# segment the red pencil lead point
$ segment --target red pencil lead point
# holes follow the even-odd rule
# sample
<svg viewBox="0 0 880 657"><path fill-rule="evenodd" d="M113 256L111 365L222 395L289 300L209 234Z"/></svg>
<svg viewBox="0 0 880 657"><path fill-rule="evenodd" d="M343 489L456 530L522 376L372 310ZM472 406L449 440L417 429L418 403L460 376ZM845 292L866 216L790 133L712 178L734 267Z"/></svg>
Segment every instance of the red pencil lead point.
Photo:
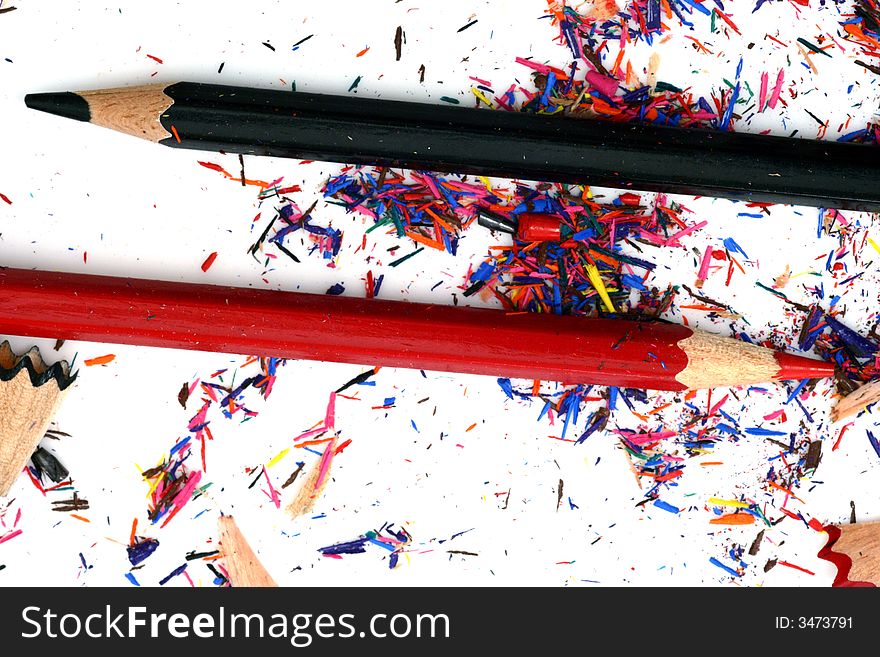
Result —
<svg viewBox="0 0 880 657"><path fill-rule="evenodd" d="M826 378L834 375L835 368L833 364L823 361L789 353L776 352L775 356L780 369L774 378L778 380L796 380Z"/></svg>

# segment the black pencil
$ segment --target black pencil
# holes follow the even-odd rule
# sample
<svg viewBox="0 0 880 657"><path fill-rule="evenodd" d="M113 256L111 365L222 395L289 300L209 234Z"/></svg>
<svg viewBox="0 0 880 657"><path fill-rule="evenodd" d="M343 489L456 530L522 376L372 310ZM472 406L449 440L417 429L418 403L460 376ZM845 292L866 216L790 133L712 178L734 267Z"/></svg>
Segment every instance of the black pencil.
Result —
<svg viewBox="0 0 880 657"><path fill-rule="evenodd" d="M880 157L873 146L630 123L620 123L384 100L182 82L164 86L148 86L73 93L30 94L24 99L31 108L103 126L172 147L543 180L642 190L869 211L880 211Z"/></svg>

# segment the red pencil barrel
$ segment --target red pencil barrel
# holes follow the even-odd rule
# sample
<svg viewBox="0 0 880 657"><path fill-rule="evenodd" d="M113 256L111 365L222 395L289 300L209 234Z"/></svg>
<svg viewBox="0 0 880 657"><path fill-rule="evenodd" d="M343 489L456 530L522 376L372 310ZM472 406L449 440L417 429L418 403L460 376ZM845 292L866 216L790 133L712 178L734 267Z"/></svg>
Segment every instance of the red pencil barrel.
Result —
<svg viewBox="0 0 880 657"><path fill-rule="evenodd" d="M0 272L0 333L81 340L389 366L579 383L594 383L626 387L677 390L684 389L673 377L687 365L687 357L675 343L693 333L682 326L559 316L309 294L3 268Z"/></svg>

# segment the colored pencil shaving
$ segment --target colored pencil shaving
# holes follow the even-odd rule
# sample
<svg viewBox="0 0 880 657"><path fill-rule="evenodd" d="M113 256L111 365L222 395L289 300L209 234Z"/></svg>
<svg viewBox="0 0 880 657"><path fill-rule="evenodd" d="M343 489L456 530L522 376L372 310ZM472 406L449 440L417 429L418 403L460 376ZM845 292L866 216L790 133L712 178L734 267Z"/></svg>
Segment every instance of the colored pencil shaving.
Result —
<svg viewBox="0 0 880 657"><path fill-rule="evenodd" d="M318 499L322 494L330 479L330 469L337 450L337 436L335 428L335 422L336 392L332 392L329 398L323 423L316 427L307 431L295 438L294 442L302 441L308 438L316 438L327 433L332 435L326 443L320 459L315 463L301 483L294 498L287 506L287 512L291 517L296 518L310 513Z"/></svg>
<svg viewBox="0 0 880 657"><path fill-rule="evenodd" d="M8 342L4 341L0 346L0 496L5 496L36 450L59 406L67 389L76 377L70 375L68 364L63 361L51 366L45 364L36 346L23 355L18 355L13 352Z"/></svg>
<svg viewBox="0 0 880 657"><path fill-rule="evenodd" d="M285 509L291 518L297 518L311 513L317 501L323 493L330 479L329 474L331 462L327 455L335 446L335 441L331 441L327 446L321 458L315 462L302 482L295 496Z"/></svg>
<svg viewBox="0 0 880 657"><path fill-rule="evenodd" d="M880 380L864 384L850 394L838 401L831 413L833 421L836 422L856 414L880 400Z"/></svg>

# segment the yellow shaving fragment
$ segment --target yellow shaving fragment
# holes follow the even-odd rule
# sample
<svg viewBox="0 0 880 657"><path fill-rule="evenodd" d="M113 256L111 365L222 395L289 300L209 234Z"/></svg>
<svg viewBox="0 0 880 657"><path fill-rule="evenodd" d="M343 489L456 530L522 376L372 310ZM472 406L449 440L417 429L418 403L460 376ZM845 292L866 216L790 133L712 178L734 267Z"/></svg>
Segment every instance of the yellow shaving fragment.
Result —
<svg viewBox="0 0 880 657"><path fill-rule="evenodd" d="M596 266L591 264L586 264L586 272L591 284L592 284L606 308L609 312L616 312L616 311L610 298Z"/></svg>
<svg viewBox="0 0 880 657"><path fill-rule="evenodd" d="M272 467L282 460L289 452L291 448L285 448L277 455L273 458L267 463L267 467Z"/></svg>
<svg viewBox="0 0 880 657"><path fill-rule="evenodd" d="M880 247L873 239L869 237L867 241L879 254L880 252Z"/></svg>
<svg viewBox="0 0 880 657"><path fill-rule="evenodd" d="M739 508L749 508L749 504L735 500L727 500L714 497L711 497L708 501L709 504L719 506L723 506Z"/></svg>
<svg viewBox="0 0 880 657"><path fill-rule="evenodd" d="M492 108L493 106L490 100L486 97L484 93L474 87L471 87L471 91L475 96L479 100L483 102L487 107Z"/></svg>

